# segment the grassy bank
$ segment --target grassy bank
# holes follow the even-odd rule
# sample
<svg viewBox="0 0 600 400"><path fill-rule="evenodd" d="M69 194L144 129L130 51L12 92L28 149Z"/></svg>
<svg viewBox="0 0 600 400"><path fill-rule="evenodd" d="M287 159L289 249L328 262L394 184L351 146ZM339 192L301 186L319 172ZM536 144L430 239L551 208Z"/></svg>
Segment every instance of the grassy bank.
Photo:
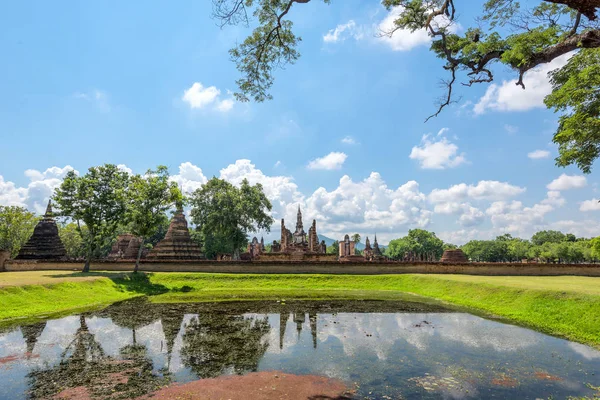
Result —
<svg viewBox="0 0 600 400"><path fill-rule="evenodd" d="M219 301L223 300L338 299L401 300L409 293L441 300L471 310L501 317L544 332L600 347L600 278L578 277L496 277L453 275L390 275L368 276L344 275L249 275L170 273L140 274L134 278L127 274L111 273L56 273L38 272L41 285L0 288L0 319L37 315L89 306L96 306L141 295L149 295L153 302ZM47 284L49 279L82 278L94 277L93 281L83 281L54 284Z"/></svg>

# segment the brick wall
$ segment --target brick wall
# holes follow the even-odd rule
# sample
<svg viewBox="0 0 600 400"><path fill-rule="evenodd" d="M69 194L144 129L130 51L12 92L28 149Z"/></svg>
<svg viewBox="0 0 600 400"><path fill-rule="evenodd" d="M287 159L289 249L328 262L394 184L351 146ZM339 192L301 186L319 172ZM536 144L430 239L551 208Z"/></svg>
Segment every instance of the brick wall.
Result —
<svg viewBox="0 0 600 400"><path fill-rule="evenodd" d="M4 265L6 261L10 259L10 252L2 250L0 250L0 271L4 271Z"/></svg>
<svg viewBox="0 0 600 400"><path fill-rule="evenodd" d="M600 264L560 264L482 263L449 264L441 263L410 263L388 262L383 263L322 261L309 262L277 261L231 262L199 261L151 262L146 261L140 264L140 271L157 272L191 272L234 273L297 273L374 275L381 274L459 274L482 275L511 275L554 276L561 275L600 276ZM61 262L17 260L10 260L5 263L5 271L56 270L81 270L83 262ZM134 260L110 262L92 262L90 270L118 271L132 271L134 266Z"/></svg>

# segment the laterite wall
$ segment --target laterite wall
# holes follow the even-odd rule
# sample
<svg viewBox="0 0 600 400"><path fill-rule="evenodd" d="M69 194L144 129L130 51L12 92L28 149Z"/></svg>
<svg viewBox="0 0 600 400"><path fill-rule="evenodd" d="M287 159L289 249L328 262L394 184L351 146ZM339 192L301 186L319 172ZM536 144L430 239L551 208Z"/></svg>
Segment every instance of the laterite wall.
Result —
<svg viewBox="0 0 600 400"><path fill-rule="evenodd" d="M376 263L313 262L309 263L283 262L231 262L197 261L160 262L145 262L140 265L141 271L154 272L200 272L223 273L258 273L262 274L281 273L304 274L355 274L359 275L382 274L401 274L405 273L430 274L510 275L554 276L561 275L600 276L600 264L544 264L522 263L474 263L456 264L434 263L400 263L396 262ZM58 270L81 270L83 262L65 262L12 260L5 263L5 271ZM114 262L95 262L90 265L91 270L104 271L133 271L134 261L116 261Z"/></svg>

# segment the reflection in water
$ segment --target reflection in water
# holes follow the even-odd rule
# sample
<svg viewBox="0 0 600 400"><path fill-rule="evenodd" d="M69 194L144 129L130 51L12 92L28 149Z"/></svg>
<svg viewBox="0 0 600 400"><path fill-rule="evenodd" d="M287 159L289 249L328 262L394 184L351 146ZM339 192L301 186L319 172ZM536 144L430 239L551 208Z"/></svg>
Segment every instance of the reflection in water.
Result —
<svg viewBox="0 0 600 400"><path fill-rule="evenodd" d="M266 317L260 318L232 315L225 315L214 313L208 313L196 316L186 325L183 337L183 345L181 351L181 356L184 364L191 369L199 378L212 378L228 373L240 374L257 371L259 361L263 357L268 345L262 338L271 331Z"/></svg>
<svg viewBox="0 0 600 400"><path fill-rule="evenodd" d="M300 302L285 304L271 302L157 305L137 300L116 304L101 311L23 326L0 333L0 380L3 384L0 399L45 398L58 394L98 398L134 398L149 393L170 382L184 382L233 374L277 370L292 374L322 375L358 385L356 397L393 398L542 398L592 395L586 384L600 386L600 352L586 346L546 336L530 330L487 320L467 314L450 312L433 305L393 302Z"/></svg>

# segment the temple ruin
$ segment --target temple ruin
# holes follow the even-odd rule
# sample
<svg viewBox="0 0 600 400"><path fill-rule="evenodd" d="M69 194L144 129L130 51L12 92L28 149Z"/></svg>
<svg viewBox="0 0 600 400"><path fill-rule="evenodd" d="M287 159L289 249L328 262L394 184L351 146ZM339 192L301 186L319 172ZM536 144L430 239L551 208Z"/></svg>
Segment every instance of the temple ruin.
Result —
<svg viewBox="0 0 600 400"><path fill-rule="evenodd" d="M298 207L296 227L293 233L286 227L284 218L281 221L281 238L278 244L274 241L270 252L261 254L259 260L270 261L332 261L336 259L336 255L330 255L326 254L326 246L325 241L319 242L316 225L316 220L313 220L312 224L308 231L308 234L304 231L302 217L302 213L300 207Z"/></svg>
<svg viewBox="0 0 600 400"><path fill-rule="evenodd" d="M448 249L444 251L440 261L442 262L449 263L467 263L468 261L467 257L461 249Z"/></svg>
<svg viewBox="0 0 600 400"><path fill-rule="evenodd" d="M32 235L24 246L20 250L16 258L18 260L31 260L35 259L52 260L58 260L66 258L66 252L63 244L60 238L57 225L53 217L51 202L49 200L46 211L43 217L35 227Z"/></svg>
<svg viewBox="0 0 600 400"><path fill-rule="evenodd" d="M128 233L117 236L117 240L113 244L110 252L108 256L109 259L136 259L142 242L141 238ZM142 258L144 255L142 253Z"/></svg>
<svg viewBox="0 0 600 400"><path fill-rule="evenodd" d="M254 237L247 247L247 251L251 259L258 257L265 252L265 249L264 240L262 237L260 243L256 237Z"/></svg>
<svg viewBox="0 0 600 400"><path fill-rule="evenodd" d="M385 259L379 247L376 234L375 234L373 246L372 247L368 237L366 237L365 244L365 248L363 252L366 261L380 261Z"/></svg>
<svg viewBox="0 0 600 400"><path fill-rule="evenodd" d="M149 260L197 260L205 258L199 245L192 241L185 216L183 212L183 208L179 206L172 219L164 239L157 244L148 254L146 258Z"/></svg>

